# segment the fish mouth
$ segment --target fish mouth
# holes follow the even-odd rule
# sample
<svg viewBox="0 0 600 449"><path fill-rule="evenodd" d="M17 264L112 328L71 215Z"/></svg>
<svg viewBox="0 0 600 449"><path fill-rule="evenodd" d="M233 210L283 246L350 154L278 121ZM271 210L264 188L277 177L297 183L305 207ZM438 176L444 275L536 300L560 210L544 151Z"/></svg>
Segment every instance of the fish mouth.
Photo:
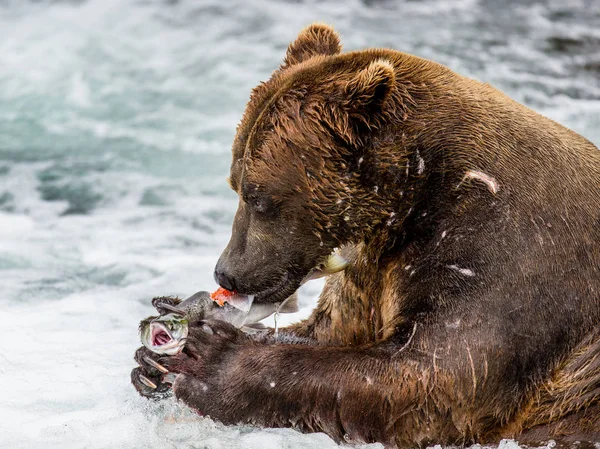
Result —
<svg viewBox="0 0 600 449"><path fill-rule="evenodd" d="M143 340L143 344L150 350L158 354L174 355L182 351L186 341L186 337L179 339L174 338L169 328L162 323L154 321L149 324L148 338Z"/></svg>
<svg viewBox="0 0 600 449"><path fill-rule="evenodd" d="M150 341L152 346L163 346L175 341L172 335L168 329L160 323L154 322L150 324Z"/></svg>

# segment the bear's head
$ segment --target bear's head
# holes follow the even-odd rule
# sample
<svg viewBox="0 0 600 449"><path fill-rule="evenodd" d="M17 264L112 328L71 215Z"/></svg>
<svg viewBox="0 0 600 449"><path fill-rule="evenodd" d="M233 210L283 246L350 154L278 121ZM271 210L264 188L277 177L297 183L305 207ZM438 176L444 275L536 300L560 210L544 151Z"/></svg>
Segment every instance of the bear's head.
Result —
<svg viewBox="0 0 600 449"><path fill-rule="evenodd" d="M395 67L384 49L342 54L338 36L330 26L315 24L303 30L295 41L288 47L284 62L268 81L255 88L235 137L230 177L231 188L239 194L239 206L234 220L231 240L218 261L215 272L216 281L224 288L256 296L256 301L280 302L293 293L310 271L326 259L337 246L366 240L379 228L394 220L381 171L387 167L397 167L397 147L385 137L385 129L403 118L396 81ZM377 156L372 150L377 146Z"/></svg>

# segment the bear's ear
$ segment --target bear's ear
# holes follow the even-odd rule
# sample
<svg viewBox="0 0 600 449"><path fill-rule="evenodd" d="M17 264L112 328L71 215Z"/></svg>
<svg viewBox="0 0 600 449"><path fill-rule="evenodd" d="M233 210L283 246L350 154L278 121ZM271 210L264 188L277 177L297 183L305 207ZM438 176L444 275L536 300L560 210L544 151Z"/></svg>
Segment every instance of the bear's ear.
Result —
<svg viewBox="0 0 600 449"><path fill-rule="evenodd" d="M328 25L320 23L314 23L302 30L294 42L289 45L284 60L283 68L285 68L305 61L316 55L332 55L339 54L342 49L338 35L333 28Z"/></svg>
<svg viewBox="0 0 600 449"><path fill-rule="evenodd" d="M389 61L384 59L379 59L374 61L366 68L357 73L354 78L349 81L344 90L345 102L345 107L352 112L377 112L381 110L386 100L390 95L394 86L395 80L395 72L393 64Z"/></svg>

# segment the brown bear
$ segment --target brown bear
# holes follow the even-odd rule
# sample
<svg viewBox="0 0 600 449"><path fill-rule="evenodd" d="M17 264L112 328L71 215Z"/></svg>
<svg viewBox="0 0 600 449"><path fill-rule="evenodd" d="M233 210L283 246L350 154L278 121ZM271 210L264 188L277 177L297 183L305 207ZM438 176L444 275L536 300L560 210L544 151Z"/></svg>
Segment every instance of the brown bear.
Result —
<svg viewBox="0 0 600 449"><path fill-rule="evenodd" d="M257 302L280 302L297 290L305 277L337 247L349 261L347 270L329 277L312 317L273 336L255 339L220 321L193 322L184 352L161 359L141 349L137 356L142 372L161 385L158 368L178 374L173 386L174 394L190 406L225 423L242 423L325 432L338 441L383 443L387 447L415 447L433 443L464 444L514 438L523 443L536 443L553 438L560 441L600 441L600 151L586 139L503 95L491 86L460 76L442 65L397 51L378 49L342 53L338 36L331 27L317 23L306 28L289 47L283 63L268 81L255 88L234 139L230 183L240 198L230 242L216 266L215 277L222 287L255 296Z"/></svg>

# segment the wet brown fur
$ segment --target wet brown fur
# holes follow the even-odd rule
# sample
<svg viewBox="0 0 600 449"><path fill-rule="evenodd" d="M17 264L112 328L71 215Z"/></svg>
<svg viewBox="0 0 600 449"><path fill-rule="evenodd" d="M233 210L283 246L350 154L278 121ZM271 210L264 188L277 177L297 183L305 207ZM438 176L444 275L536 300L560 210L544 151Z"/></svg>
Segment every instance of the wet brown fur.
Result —
<svg viewBox="0 0 600 449"><path fill-rule="evenodd" d="M390 447L494 442L505 436L535 443L551 438L594 440L600 433L600 244L600 151L581 136L519 104L488 85L461 76L436 63L393 50L379 49L342 53L337 34L326 25L312 25L291 44L282 67L254 90L234 143L230 183L241 198L231 241L216 268L234 280L239 291L256 294L259 301L280 301L296 289L304 276L336 246L341 246L351 265L346 271L330 277L311 318L288 329L289 340L255 342L236 333L190 337L189 352L171 363L187 375L174 390L188 404L228 423L247 422L265 426L293 426L305 431L323 431L341 441L379 441ZM477 177L466 176L471 170L487 174L498 183L497 192ZM298 344L292 336L311 340L312 344ZM199 385L209 385L211 394L201 394Z"/></svg>

